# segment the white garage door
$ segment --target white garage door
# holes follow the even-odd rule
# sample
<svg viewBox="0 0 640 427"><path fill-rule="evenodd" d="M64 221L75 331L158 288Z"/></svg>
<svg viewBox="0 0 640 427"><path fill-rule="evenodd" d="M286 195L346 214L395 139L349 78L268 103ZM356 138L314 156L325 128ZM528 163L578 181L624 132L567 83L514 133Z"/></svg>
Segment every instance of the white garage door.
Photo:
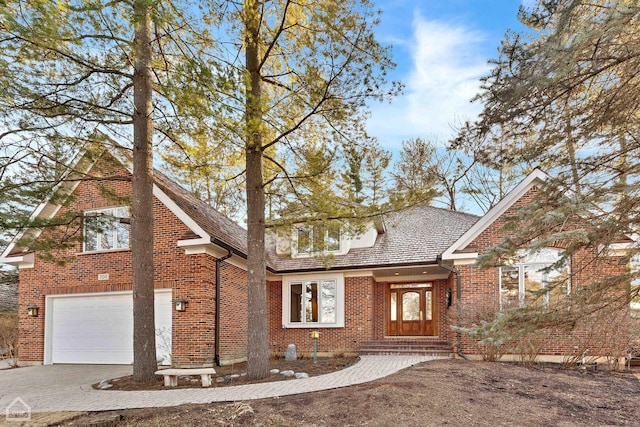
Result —
<svg viewBox="0 0 640 427"><path fill-rule="evenodd" d="M46 346L45 363L125 364L131 364L133 360L133 313L131 292L112 292L112 293L48 296L47 301L46 334ZM156 290L155 297L156 346L158 356L165 358L164 363L170 363L171 341L171 290Z"/></svg>

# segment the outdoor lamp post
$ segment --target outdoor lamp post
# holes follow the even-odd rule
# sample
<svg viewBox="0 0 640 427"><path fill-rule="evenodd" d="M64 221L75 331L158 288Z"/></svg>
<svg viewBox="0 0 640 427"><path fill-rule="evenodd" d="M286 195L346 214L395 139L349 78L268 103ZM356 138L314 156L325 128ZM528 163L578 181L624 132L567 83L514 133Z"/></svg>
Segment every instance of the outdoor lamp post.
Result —
<svg viewBox="0 0 640 427"><path fill-rule="evenodd" d="M313 331L310 333L312 340L313 338L313 362L314 364L317 363L317 343L319 336L319 332L317 331Z"/></svg>

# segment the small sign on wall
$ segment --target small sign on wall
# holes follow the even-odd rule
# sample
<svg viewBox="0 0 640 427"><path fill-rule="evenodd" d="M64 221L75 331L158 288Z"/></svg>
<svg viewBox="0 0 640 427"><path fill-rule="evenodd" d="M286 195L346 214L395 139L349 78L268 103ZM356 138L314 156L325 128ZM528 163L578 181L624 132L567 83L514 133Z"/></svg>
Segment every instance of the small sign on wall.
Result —
<svg viewBox="0 0 640 427"><path fill-rule="evenodd" d="M107 273L101 273L103 274L98 274L98 280L100 281L109 280L109 274Z"/></svg>

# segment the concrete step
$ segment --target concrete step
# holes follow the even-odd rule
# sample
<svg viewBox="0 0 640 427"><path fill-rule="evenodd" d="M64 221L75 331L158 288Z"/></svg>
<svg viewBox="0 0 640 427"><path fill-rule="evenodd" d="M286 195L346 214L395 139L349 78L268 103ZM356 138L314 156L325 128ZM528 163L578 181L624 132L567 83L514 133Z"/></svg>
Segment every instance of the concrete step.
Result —
<svg viewBox="0 0 640 427"><path fill-rule="evenodd" d="M359 355L411 355L432 356L449 358L453 358L453 352L448 351L430 350L424 350L420 351L412 350L388 349L367 349L363 348L359 350Z"/></svg>
<svg viewBox="0 0 640 427"><path fill-rule="evenodd" d="M429 337L422 337L410 339L402 337L400 338L386 338L382 340L373 340L362 343L358 353L365 355L381 354L388 355L406 355L410 354L421 355L428 355L449 357L453 357L453 348L451 343L440 339Z"/></svg>

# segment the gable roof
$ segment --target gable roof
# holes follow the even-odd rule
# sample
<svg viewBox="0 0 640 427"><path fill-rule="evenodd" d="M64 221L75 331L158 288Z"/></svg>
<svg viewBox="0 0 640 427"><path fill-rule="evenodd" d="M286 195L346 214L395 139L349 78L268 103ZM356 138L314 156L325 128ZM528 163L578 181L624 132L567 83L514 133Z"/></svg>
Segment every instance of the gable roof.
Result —
<svg viewBox="0 0 640 427"><path fill-rule="evenodd" d="M154 195L159 199L192 230L194 236L186 236L190 238L203 238L215 244L246 258L246 231L242 227L207 204L160 172L154 169ZM109 140L114 149L109 151L105 143L98 155L88 156L88 150L83 151L72 164L70 171L64 179L56 186L55 191L64 191L70 194L75 190L81 180L77 179L67 180L75 174L87 174L103 154L107 153L119 162L127 171L132 172L130 155L125 152L125 148ZM18 247L17 242L27 233L33 233L36 238L41 230L35 229L29 229L20 232L13 238L0 257L0 262L19 265L27 266L33 263L33 256L27 248ZM50 199L40 204L32 213L31 218L51 218L60 210L61 204L52 204Z"/></svg>
<svg viewBox="0 0 640 427"><path fill-rule="evenodd" d="M337 256L329 269L360 269L390 266L405 266L419 264L435 264L439 256L449 248L471 228L481 222L477 216L429 206L415 207L389 215L385 218L386 232L378 234L373 247L353 248L346 254ZM211 243L246 259L247 249L247 230L209 205L159 171L154 170L154 195L185 223L192 233L184 236L185 242L196 244L204 244ZM326 270L326 266L316 258L294 258L277 255L275 247L267 247L266 260L268 270L276 274L281 273ZM0 258L0 262L25 264L23 248L15 247L20 234L11 243ZM105 149L129 171L131 171L131 160L128 153L123 153L120 146L114 143L115 151ZM46 202L33 213L38 216L45 212L52 217L59 208ZM88 172L99 156L96 156L92 164L82 170Z"/></svg>
<svg viewBox="0 0 640 427"><path fill-rule="evenodd" d="M474 240L520 199L524 194L537 184L545 183L550 177L546 173L536 168L521 182L513 189L497 204L491 209L477 222L463 234L449 247L443 252L442 257L445 260L462 259L469 259L478 257L478 253L456 253L462 250Z"/></svg>
<svg viewBox="0 0 640 427"><path fill-rule="evenodd" d="M70 168L60 180L52 189L53 193L69 195L73 193L81 181L82 176L89 172L95 161L100 155L89 146L79 152L70 163ZM30 234L32 238L37 238L42 230L40 229L27 228L19 230L0 255L0 262L4 262L8 264L25 265L31 265L33 262L33 257L28 248L22 248L17 246L17 242L25 236ZM37 218L51 219L56 215L62 205L51 203L51 198L39 204L30 215L29 222ZM13 262L8 262L10 258Z"/></svg>
<svg viewBox="0 0 640 427"><path fill-rule="evenodd" d="M378 235L372 248L351 248L347 254L336 256L329 269L369 268L423 264L435 264L439 255L467 230L480 219L477 216L429 206L410 208L390 215L385 219L386 233ZM326 268L320 261L312 257L304 258L283 257L276 254L275 248L269 248L267 261L272 268L280 273L322 270Z"/></svg>

